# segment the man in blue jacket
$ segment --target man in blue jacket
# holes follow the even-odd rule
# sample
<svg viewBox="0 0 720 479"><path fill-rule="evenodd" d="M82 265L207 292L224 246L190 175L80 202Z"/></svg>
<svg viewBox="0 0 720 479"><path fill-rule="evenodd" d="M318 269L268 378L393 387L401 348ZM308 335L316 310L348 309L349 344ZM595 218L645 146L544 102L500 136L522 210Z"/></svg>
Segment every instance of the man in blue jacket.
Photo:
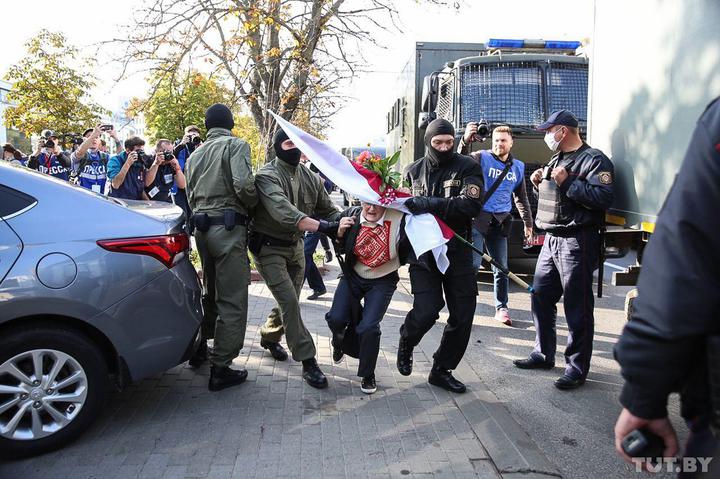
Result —
<svg viewBox="0 0 720 479"><path fill-rule="evenodd" d="M605 211L612 205L614 172L612 162L599 150L591 147L580 138L578 119L568 110L560 110L553 113L537 130L546 132L544 140L550 150L556 153L545 168L536 170L529 178L538 190L538 209L535 224L547 233L537 262L533 284L535 291L531 299L532 314L536 330L535 347L528 358L513 361L516 367L523 369L550 369L554 367L557 342L556 327L557 303L563 296L568 332L568 339L565 351L565 374L554 382L556 387L563 390L574 389L584 384L589 370L594 332L594 299L592 287L593 273L599 263L600 228L604 223Z"/></svg>

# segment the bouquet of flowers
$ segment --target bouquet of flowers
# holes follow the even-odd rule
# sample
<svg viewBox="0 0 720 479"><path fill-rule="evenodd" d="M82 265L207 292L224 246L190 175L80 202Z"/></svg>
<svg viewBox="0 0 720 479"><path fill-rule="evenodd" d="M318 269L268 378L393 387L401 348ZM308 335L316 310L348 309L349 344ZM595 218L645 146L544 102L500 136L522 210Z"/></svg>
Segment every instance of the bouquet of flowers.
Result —
<svg viewBox="0 0 720 479"><path fill-rule="evenodd" d="M381 182L378 189L381 196L380 202L384 205L390 204L397 199L397 192L405 193L401 173L393 168L398 162L400 155L400 150L389 157L383 158L379 155L366 150L360 153L355 159L355 163L364 169L375 173Z"/></svg>

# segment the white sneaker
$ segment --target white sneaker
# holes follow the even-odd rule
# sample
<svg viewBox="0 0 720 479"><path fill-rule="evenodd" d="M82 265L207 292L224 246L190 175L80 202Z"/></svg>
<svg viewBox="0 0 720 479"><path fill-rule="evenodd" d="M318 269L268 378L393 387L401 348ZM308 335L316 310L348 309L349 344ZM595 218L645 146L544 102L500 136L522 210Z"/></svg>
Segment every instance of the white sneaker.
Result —
<svg viewBox="0 0 720 479"><path fill-rule="evenodd" d="M512 326L512 321L509 315L507 308L501 308L496 311L496 312L494 319L508 326Z"/></svg>

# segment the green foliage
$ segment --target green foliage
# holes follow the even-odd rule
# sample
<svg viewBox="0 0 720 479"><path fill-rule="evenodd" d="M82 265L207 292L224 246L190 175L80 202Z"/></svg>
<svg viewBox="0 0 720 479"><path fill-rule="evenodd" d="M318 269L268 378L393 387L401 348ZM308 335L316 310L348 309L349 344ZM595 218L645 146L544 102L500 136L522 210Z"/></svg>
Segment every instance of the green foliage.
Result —
<svg viewBox="0 0 720 479"><path fill-rule="evenodd" d="M251 158L253 169L256 172L265 162L266 151L264 145L260 132L253 118L247 115L239 116L235 115L235 127L232 129L234 134L248 143L251 149Z"/></svg>
<svg viewBox="0 0 720 479"><path fill-rule="evenodd" d="M67 44L66 38L62 34L41 30L25 45L27 52L24 58L18 63L10 67L4 79L13 84L7 100L15 105L6 109L4 115L8 125L21 131L26 135L36 134L45 129L52 129L60 135L75 132L81 133L84 129L97 124L101 115L108 111L89 100L89 92L95 85L96 79L93 74L94 63L90 60L83 63L88 66L80 71L73 67L79 63L77 48Z"/></svg>
<svg viewBox="0 0 720 479"><path fill-rule="evenodd" d="M132 99L127 112L129 116L134 117L141 111L145 114L147 128L152 141L156 141L162 138L173 140L183 137L185 127L189 125L195 125L199 127L203 136L205 135L204 118L206 109L214 103L226 103L231 93L214 80L198 72L191 71L186 73L166 77L161 80L153 94L147 99L143 100L136 98Z"/></svg>

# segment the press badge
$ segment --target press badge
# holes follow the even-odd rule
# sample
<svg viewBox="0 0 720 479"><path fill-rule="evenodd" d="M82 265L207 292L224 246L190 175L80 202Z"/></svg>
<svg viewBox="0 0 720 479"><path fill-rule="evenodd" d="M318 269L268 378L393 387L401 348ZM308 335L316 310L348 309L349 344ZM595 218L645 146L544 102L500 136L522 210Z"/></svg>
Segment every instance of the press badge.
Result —
<svg viewBox="0 0 720 479"><path fill-rule="evenodd" d="M91 190L96 193L101 194L101 188L99 184L94 184L92 185L91 186Z"/></svg>
<svg viewBox="0 0 720 479"><path fill-rule="evenodd" d="M156 186L155 185L148 193L148 195L152 198L157 195L158 191L159 193L159 188Z"/></svg>

